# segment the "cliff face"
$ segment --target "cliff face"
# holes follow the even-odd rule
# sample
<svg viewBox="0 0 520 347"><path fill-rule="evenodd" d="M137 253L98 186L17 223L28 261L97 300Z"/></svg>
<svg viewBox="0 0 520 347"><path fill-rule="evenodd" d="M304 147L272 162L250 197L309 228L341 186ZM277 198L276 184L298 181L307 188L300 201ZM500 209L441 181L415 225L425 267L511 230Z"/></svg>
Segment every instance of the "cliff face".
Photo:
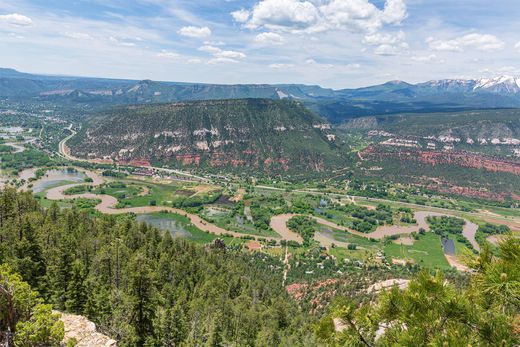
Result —
<svg viewBox="0 0 520 347"><path fill-rule="evenodd" d="M504 172L516 175L520 175L520 162L514 161L510 161L486 156L479 154L466 152L434 151L407 150L389 151L379 146L370 146L362 152L363 157L381 159L387 157L391 157L407 161L415 161L434 166L440 164L450 164L463 167L478 169L483 169L490 172Z"/></svg>
<svg viewBox="0 0 520 347"><path fill-rule="evenodd" d="M239 100L204 101L158 105L134 106L116 109L92 119L70 143L72 154L79 157L108 159L118 162L142 161L167 163L178 166L236 168L245 169L249 168L266 172L286 172L295 169L300 170L321 171L342 163L335 137L329 124L307 110L298 102L250 99Z"/></svg>

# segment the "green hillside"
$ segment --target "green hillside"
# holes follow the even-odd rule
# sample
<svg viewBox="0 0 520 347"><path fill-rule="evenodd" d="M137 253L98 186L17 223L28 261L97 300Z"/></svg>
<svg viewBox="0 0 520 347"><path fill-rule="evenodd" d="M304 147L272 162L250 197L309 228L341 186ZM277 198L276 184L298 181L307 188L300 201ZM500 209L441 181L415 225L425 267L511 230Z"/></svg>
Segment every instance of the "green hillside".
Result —
<svg viewBox="0 0 520 347"><path fill-rule="evenodd" d="M344 164L335 136L326 122L306 109L299 102L258 99L205 101L168 104L123 107L110 110L91 119L69 143L73 154L80 157L101 158L108 157L118 162L137 160L161 164L167 164L177 167L183 166L232 170L253 170L257 172L272 173L290 172L298 170L320 172Z"/></svg>

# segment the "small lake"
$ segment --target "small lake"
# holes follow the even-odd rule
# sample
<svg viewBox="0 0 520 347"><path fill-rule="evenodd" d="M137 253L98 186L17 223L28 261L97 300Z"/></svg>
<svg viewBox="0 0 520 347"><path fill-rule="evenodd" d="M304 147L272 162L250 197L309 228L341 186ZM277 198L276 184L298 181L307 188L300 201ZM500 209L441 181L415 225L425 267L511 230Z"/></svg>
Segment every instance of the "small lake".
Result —
<svg viewBox="0 0 520 347"><path fill-rule="evenodd" d="M49 170L43 178L34 183L32 190L36 194L46 190L51 187L59 185L60 183L69 182L83 182L86 177L84 173L72 170L64 169L59 170Z"/></svg>
<svg viewBox="0 0 520 347"><path fill-rule="evenodd" d="M191 233L185 229L181 223L171 218L166 215L162 216L154 214L144 214L142 215L138 215L136 219L139 222L143 222L148 224L156 228L169 231L173 237L184 237L188 238L191 237Z"/></svg>

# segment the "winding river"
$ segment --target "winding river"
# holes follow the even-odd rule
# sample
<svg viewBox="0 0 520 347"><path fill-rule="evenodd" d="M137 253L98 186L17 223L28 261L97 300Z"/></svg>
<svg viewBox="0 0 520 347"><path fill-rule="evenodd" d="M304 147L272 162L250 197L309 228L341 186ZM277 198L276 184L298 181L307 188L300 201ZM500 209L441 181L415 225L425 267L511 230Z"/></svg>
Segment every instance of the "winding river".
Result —
<svg viewBox="0 0 520 347"><path fill-rule="evenodd" d="M252 237L270 240L289 240L303 243L302 237L288 228L286 223L297 214L285 214L274 216L271 221L270 226L281 237L263 237L230 231L203 220L200 216L188 213L183 210L171 207L157 206L147 206L117 209L118 200L114 196L89 193L70 195L64 195L65 191L71 188L84 185L100 186L106 180L93 171L82 171L85 175L93 180L89 183L77 183L65 185L49 189L46 193L47 200L68 200L81 198L101 200L95 209L104 214L123 214L127 213L142 214L161 212L169 212L179 214L187 217L193 225L203 231L219 235L231 235L235 237ZM450 214L425 211L419 211L414 214L418 225L408 226L381 226L371 233L363 233L353 230L316 216L311 216L320 224L329 228L344 231L361 237L372 238L380 240L388 236L410 234L422 228L430 230L427 220L428 216L450 216ZM347 247L348 243L336 240L330 233L317 232L314 237L322 246L329 247L334 244L340 247ZM481 250L474 237L479 226L465 219L463 234L477 250Z"/></svg>
<svg viewBox="0 0 520 347"><path fill-rule="evenodd" d="M429 232L430 227L427 221L427 217L440 216L451 216L450 214L426 211L419 211L414 213L417 221L417 225L408 226L388 225L378 227L377 230L371 233L364 233L350 229L319 217L309 216L322 225L334 229L348 232L354 235L366 238L371 238L379 240L389 236L398 235L407 235L417 231L422 228ZM287 222L298 214L285 214L272 217L270 226L273 230L282 236L283 239L301 242L303 241L300 235L290 230L287 226ZM480 251L480 247L475 238L478 227L479 226L465 219L465 224L463 230L463 236L467 238L472 245L476 250ZM340 242L334 239L329 235L324 233L316 233L315 239L325 246L329 246L333 243L339 246L343 244L349 245L343 242Z"/></svg>
<svg viewBox="0 0 520 347"><path fill-rule="evenodd" d="M91 178L93 182L87 183L78 183L61 186L49 189L46 194L47 199L52 200L69 200L83 198L100 200L100 203L94 208L102 213L111 215L131 213L138 214L146 214L160 212L169 212L179 214L187 217L193 225L203 231L219 235L231 235L235 237L240 237L245 236L250 237L261 238L269 240L276 240L280 238L252 236L254 235L240 233L226 230L204 220L197 215L191 214L183 210L171 207L155 206L148 206L116 209L118 201L114 196L87 193L72 195L65 195L64 191L74 187L86 185L97 186L102 184L106 181L95 172L89 171L84 171L87 177Z"/></svg>

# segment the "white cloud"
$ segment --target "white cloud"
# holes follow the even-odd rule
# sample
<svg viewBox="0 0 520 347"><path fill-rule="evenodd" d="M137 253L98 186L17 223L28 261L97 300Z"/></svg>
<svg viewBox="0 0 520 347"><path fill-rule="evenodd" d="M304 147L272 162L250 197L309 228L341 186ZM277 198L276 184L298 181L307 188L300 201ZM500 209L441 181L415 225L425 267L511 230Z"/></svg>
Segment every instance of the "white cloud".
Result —
<svg viewBox="0 0 520 347"><path fill-rule="evenodd" d="M276 63L274 64L270 64L269 67L273 69L287 69L295 67L295 65L293 64L286 64L280 63Z"/></svg>
<svg viewBox="0 0 520 347"><path fill-rule="evenodd" d="M262 0L254 6L249 19L246 23L246 27L253 29L264 27L275 30L304 30L312 27L318 24L321 18L319 11L314 4L308 1L290 0Z"/></svg>
<svg viewBox="0 0 520 347"><path fill-rule="evenodd" d="M226 51L221 51L214 54L215 57L219 58L238 59L242 59L246 58L246 55L244 53L235 51L225 50Z"/></svg>
<svg viewBox="0 0 520 347"><path fill-rule="evenodd" d="M16 13L12 13L14 14L0 15L0 22L5 22L12 25L21 26L28 26L32 25L32 21L29 17Z"/></svg>
<svg viewBox="0 0 520 347"><path fill-rule="evenodd" d="M308 59L304 62L309 65L310 65L323 69L330 69L334 68L334 65L330 64L326 64L318 63L316 60L312 59Z"/></svg>
<svg viewBox="0 0 520 347"><path fill-rule="evenodd" d="M279 45L283 44L285 42L284 38L280 35L276 33L270 32L265 32L267 33L262 33L257 35L255 38L255 42L262 44Z"/></svg>
<svg viewBox="0 0 520 347"><path fill-rule="evenodd" d="M516 42L515 49L518 50L520 53L520 40L517 44Z"/></svg>
<svg viewBox="0 0 520 347"><path fill-rule="evenodd" d="M211 45L205 45L201 47L197 50L204 52L212 54L213 54L223 51L219 48Z"/></svg>
<svg viewBox="0 0 520 347"><path fill-rule="evenodd" d="M181 28L178 32L180 35L195 38L204 38L209 36L212 34L211 30L207 27L201 27L188 26Z"/></svg>
<svg viewBox="0 0 520 347"><path fill-rule="evenodd" d="M245 23L249 19L250 13L249 11L243 9L232 12L231 14L235 21L239 22L240 23Z"/></svg>
<svg viewBox="0 0 520 347"><path fill-rule="evenodd" d="M489 52L501 50L505 47L505 43L493 35L485 34L480 34L472 33L474 34L469 34L449 40L437 40L431 37L426 40L431 50L444 51L461 52L468 48L483 51Z"/></svg>
<svg viewBox="0 0 520 347"><path fill-rule="evenodd" d="M76 32L65 32L63 35L66 37L71 38L77 40L93 40L93 37L90 35L86 33Z"/></svg>
<svg viewBox="0 0 520 347"><path fill-rule="evenodd" d="M209 45L204 45L199 48L199 51L205 52L211 54L214 58L209 61L210 64L224 63L227 62L237 63L239 59L246 59L246 54L237 51L227 50L222 50L221 48Z"/></svg>
<svg viewBox="0 0 520 347"><path fill-rule="evenodd" d="M383 14L382 18L384 22L392 24L400 24L407 16L407 9L405 4L403 0L387 0Z"/></svg>
<svg viewBox="0 0 520 347"><path fill-rule="evenodd" d="M360 32L374 32L382 28L383 24L399 24L407 17L406 6L403 0L387 0L383 10L378 9L375 5L366 0L261 0L250 11L242 10L231 13L236 22L244 23L247 28L252 29L266 28L272 31L305 32L319 32L338 29Z"/></svg>
<svg viewBox="0 0 520 347"><path fill-rule="evenodd" d="M164 50L161 51L161 52L157 54L157 57L162 58L171 59L175 59L179 57L179 54L175 52Z"/></svg>
<svg viewBox="0 0 520 347"><path fill-rule="evenodd" d="M234 63L238 63L239 61L235 59L222 57L218 57L216 58L210 59L208 62L208 64L212 65L219 64Z"/></svg>

